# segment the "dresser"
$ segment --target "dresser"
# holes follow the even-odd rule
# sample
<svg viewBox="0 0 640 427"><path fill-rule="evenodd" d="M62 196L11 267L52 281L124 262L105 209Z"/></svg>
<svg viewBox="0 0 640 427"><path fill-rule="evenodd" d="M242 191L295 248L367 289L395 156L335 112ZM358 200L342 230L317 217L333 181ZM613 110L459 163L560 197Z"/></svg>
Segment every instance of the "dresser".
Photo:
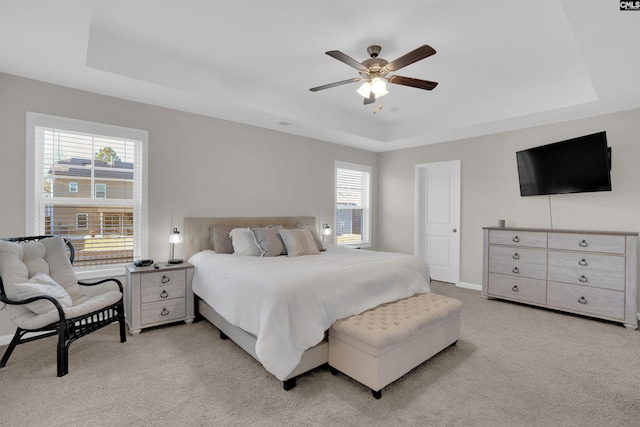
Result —
<svg viewBox="0 0 640 427"><path fill-rule="evenodd" d="M489 298L504 299L623 323L629 329L637 329L638 323L637 255L638 233L487 227L483 229L484 237L482 296Z"/></svg>
<svg viewBox="0 0 640 427"><path fill-rule="evenodd" d="M188 324L192 323L195 317L194 312L194 297L191 286L194 268L192 264L184 263L172 265L158 264L145 267L127 266L127 277L124 300L126 320L132 335L137 335L144 328L180 321L184 321Z"/></svg>

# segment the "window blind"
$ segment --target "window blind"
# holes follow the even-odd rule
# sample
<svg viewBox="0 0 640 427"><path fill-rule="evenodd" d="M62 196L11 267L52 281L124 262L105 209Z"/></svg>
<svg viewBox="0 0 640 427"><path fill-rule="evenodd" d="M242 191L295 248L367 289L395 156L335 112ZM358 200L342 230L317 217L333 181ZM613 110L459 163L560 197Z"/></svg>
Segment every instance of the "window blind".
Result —
<svg viewBox="0 0 640 427"><path fill-rule="evenodd" d="M335 173L336 192L335 209L336 222L335 227L336 241L337 245L344 245L365 247L370 246L371 216L371 167L341 162L336 162Z"/></svg>
<svg viewBox="0 0 640 427"><path fill-rule="evenodd" d="M59 235L71 240L75 249L75 266L83 267L129 263L141 256L142 156L142 141L50 126L35 125L35 199L34 214L35 228L41 234Z"/></svg>

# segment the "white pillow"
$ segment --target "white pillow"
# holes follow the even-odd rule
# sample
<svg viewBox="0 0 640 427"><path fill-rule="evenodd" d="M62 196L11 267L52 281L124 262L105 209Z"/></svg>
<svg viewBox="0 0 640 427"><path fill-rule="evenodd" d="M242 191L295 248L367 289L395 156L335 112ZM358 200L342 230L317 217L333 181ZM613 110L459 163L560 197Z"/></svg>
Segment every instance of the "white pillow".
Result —
<svg viewBox="0 0 640 427"><path fill-rule="evenodd" d="M22 300L37 296L46 295L50 296L58 300L63 307L69 307L73 304L71 298L64 288L57 283L48 275L41 273L37 273L25 283L14 284L17 298ZM45 300L39 300L26 304L26 307L36 314L45 314L57 308L49 301Z"/></svg>
<svg viewBox="0 0 640 427"><path fill-rule="evenodd" d="M317 247L310 230L306 227L301 229L283 229L279 230L280 234L287 250L287 255L290 257L305 255L311 255L320 253Z"/></svg>
<svg viewBox="0 0 640 427"><path fill-rule="evenodd" d="M261 256L262 252L255 240L255 236L249 227L244 228L235 228L231 230L230 235L234 251L233 255L252 256Z"/></svg>

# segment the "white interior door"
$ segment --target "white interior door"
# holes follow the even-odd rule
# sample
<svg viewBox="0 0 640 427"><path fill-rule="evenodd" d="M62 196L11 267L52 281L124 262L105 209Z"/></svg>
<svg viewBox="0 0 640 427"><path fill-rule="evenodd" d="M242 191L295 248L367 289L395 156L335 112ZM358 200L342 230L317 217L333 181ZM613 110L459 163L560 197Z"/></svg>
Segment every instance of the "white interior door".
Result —
<svg viewBox="0 0 640 427"><path fill-rule="evenodd" d="M416 165L416 219L415 254L426 260L429 265L431 278L435 280L459 284L460 275L460 160L449 161L420 164Z"/></svg>

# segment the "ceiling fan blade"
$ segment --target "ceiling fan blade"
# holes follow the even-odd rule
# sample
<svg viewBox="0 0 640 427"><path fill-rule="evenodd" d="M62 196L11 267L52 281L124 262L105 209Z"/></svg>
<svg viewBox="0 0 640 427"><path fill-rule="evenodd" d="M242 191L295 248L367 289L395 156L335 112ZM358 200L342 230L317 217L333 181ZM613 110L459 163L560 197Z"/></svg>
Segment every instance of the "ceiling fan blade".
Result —
<svg viewBox="0 0 640 427"><path fill-rule="evenodd" d="M384 68L385 71L390 72L396 71L400 69L413 63L428 57L436 53L436 51L431 47L427 45L424 45L400 57L395 60L388 63Z"/></svg>
<svg viewBox="0 0 640 427"><path fill-rule="evenodd" d="M354 78L346 80L345 80L332 83L312 88L310 88L310 91L315 92L326 89L338 86L355 82L362 80L361 78Z"/></svg>
<svg viewBox="0 0 640 427"><path fill-rule="evenodd" d="M390 83L402 85L427 90L431 90L435 88L439 83L435 82L413 78L394 75L387 78Z"/></svg>
<svg viewBox="0 0 640 427"><path fill-rule="evenodd" d="M359 71L363 72L367 72L368 68L363 65L359 62L338 50L329 51L325 52L328 55L352 67Z"/></svg>
<svg viewBox="0 0 640 427"><path fill-rule="evenodd" d="M364 99L364 104L362 105L366 105L374 103L376 99L375 94L372 92L371 91L369 97Z"/></svg>

